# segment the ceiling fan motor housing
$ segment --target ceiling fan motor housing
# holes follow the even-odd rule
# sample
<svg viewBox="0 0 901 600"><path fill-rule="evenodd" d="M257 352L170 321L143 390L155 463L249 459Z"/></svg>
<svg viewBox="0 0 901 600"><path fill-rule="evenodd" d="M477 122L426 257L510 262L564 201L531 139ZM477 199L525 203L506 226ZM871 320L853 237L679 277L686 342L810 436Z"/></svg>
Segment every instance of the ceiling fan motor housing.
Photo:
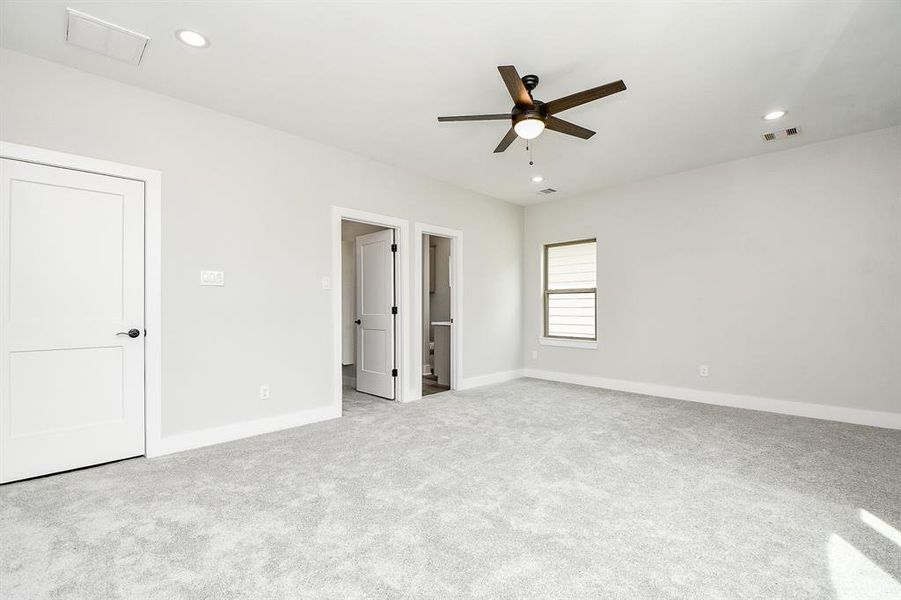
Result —
<svg viewBox="0 0 901 600"><path fill-rule="evenodd" d="M533 74L529 74L522 77L521 79L525 88L530 92L537 87L539 81L539 77Z"/></svg>
<svg viewBox="0 0 901 600"><path fill-rule="evenodd" d="M543 102L535 100L534 103L534 108L521 108L517 106L514 106L511 112L512 118L512 122L514 125L522 120L533 119L545 121L547 116L543 109Z"/></svg>

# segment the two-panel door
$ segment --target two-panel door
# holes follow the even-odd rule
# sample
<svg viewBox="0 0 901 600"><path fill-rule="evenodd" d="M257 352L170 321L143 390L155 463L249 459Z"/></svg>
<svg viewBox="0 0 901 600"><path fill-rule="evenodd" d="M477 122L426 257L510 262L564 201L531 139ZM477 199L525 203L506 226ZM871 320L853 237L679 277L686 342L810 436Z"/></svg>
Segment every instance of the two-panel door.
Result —
<svg viewBox="0 0 901 600"><path fill-rule="evenodd" d="M6 159L0 163L0 422L0 482L6 482L144 454L144 182Z"/></svg>
<svg viewBox="0 0 901 600"><path fill-rule="evenodd" d="M356 390L393 400L395 396L395 315L393 310L395 306L395 292L394 231L389 229L357 237L355 243L356 265L356 368Z"/></svg>

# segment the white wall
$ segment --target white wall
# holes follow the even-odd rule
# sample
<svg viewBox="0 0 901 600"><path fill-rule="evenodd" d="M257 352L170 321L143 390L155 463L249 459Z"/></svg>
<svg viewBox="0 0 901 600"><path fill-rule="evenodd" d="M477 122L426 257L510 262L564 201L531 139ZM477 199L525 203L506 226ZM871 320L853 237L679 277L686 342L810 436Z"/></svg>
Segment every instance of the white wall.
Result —
<svg viewBox="0 0 901 600"><path fill-rule="evenodd" d="M348 220L343 220L341 229L342 241L351 242L355 242L357 237L386 229L387 227Z"/></svg>
<svg viewBox="0 0 901 600"><path fill-rule="evenodd" d="M430 293L430 321L448 321L451 317L450 259L451 251L451 239L439 236L432 235L429 242L434 246L435 262L435 285L434 293Z"/></svg>
<svg viewBox="0 0 901 600"><path fill-rule="evenodd" d="M614 188L580 198L526 208L524 244L524 363L526 368L869 410L901 412L901 128L891 128ZM539 346L541 298L540 255L543 243L591 237L598 239L598 348L593 350ZM709 364L710 376L699 378L698 365Z"/></svg>
<svg viewBox="0 0 901 600"><path fill-rule="evenodd" d="M164 435L265 418L328 405L333 401L333 350L330 294L339 293L339 285L325 292L319 283L331 270L330 206L337 205L462 229L466 236L464 317L465 323L463 374L467 378L520 367L522 209L351 154L193 105L7 50L0 51L0 139L160 170L163 178L163 392L162 421ZM227 286L220 288L198 286L198 270L208 268L225 270ZM269 383L272 396L267 402L258 399L259 384Z"/></svg>

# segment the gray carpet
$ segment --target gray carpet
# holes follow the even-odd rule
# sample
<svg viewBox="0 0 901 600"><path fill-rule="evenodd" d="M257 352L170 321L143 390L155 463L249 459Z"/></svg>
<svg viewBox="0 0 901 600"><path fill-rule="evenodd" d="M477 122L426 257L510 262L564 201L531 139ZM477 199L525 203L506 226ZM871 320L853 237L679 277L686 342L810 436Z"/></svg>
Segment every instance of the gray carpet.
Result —
<svg viewBox="0 0 901 600"><path fill-rule="evenodd" d="M0 595L4 600L54 598L200 599L355 598L901 598L901 547L891 531L901 529L901 432L688 403L532 380L520 381L463 392L445 392L405 406L350 392L342 419L152 460L139 459L0 487Z"/></svg>

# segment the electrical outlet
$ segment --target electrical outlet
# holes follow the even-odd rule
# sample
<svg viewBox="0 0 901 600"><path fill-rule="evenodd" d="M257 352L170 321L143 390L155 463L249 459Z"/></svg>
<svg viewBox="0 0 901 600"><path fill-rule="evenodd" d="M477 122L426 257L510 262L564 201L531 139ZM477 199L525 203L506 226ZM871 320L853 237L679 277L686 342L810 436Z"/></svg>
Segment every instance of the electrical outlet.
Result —
<svg viewBox="0 0 901 600"><path fill-rule="evenodd" d="M531 353L531 356L532 360L537 360L538 358L538 352L537 350L533 350Z"/></svg>
<svg viewBox="0 0 901 600"><path fill-rule="evenodd" d="M260 386L259 396L261 400L266 400L270 398L270 389L268 384L264 384Z"/></svg>
<svg viewBox="0 0 901 600"><path fill-rule="evenodd" d="M330 290L331 288L331 281L330 277L322 277L321 282L321 286L323 290Z"/></svg>
<svg viewBox="0 0 901 600"><path fill-rule="evenodd" d="M699 370L699 376L702 377L708 377L709 374L708 365L700 365Z"/></svg>

